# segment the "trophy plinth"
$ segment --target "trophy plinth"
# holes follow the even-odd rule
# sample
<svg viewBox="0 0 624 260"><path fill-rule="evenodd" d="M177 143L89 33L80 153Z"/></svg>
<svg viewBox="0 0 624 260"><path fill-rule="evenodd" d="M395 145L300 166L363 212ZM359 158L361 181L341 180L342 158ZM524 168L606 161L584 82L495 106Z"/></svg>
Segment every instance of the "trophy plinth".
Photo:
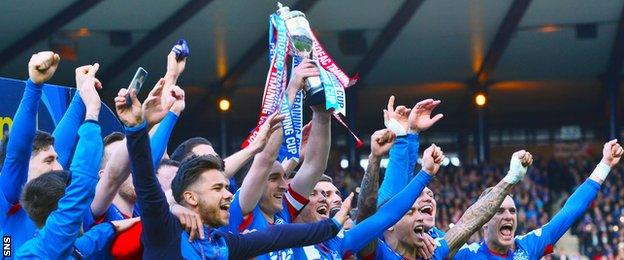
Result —
<svg viewBox="0 0 624 260"><path fill-rule="evenodd" d="M293 54L301 58L310 58L311 56L313 43L311 35L311 30L309 24L304 14L300 11L292 10L278 2L278 9L277 13L285 22L289 34L293 52ZM325 102L325 94L321 79L318 77L310 77L306 79L306 85L304 89L306 92L306 102L310 105L318 105Z"/></svg>

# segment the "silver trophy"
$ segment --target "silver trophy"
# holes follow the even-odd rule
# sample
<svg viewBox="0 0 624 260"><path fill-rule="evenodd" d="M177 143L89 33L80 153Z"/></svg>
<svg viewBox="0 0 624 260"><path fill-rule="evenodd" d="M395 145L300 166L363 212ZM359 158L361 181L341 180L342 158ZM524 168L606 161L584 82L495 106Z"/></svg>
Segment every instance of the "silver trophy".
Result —
<svg viewBox="0 0 624 260"><path fill-rule="evenodd" d="M289 7L285 6L278 2L277 4L278 8L277 13L285 22L287 30L289 34L294 53L292 54L298 56L301 58L310 58L313 46L312 35L309 23L306 18L304 13L296 10L291 11ZM322 104L325 100L324 89L320 77L316 76L317 77L308 77L306 80L306 85L304 89L306 92L306 100L311 105L315 105Z"/></svg>

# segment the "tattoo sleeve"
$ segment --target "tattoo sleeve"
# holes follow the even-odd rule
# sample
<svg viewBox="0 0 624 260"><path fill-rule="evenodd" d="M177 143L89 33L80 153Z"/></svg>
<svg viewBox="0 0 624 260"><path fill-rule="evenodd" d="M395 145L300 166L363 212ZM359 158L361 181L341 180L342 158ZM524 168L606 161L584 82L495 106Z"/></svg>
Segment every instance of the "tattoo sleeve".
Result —
<svg viewBox="0 0 624 260"><path fill-rule="evenodd" d="M380 157L370 155L368 165L360 186L360 193L357 200L357 207L358 211L356 219L356 223L360 223L368 217L376 213L377 209L377 200L379 185ZM375 239L359 251L360 255L369 255L373 253L377 245L377 240Z"/></svg>
<svg viewBox="0 0 624 260"><path fill-rule="evenodd" d="M490 192L481 197L476 203L470 206L462 216L456 225L448 231L444 237L449 247L449 258L451 258L460 247L467 242L471 235L480 229L485 223L491 219L498 210L505 198L510 192L513 185L501 180L497 185L492 188Z"/></svg>

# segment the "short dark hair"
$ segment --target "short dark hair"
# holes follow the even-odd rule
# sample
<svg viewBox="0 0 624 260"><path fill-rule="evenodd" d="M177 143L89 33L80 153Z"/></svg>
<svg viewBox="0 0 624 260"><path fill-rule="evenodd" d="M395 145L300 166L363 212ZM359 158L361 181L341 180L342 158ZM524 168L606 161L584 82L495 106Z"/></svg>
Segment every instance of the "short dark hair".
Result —
<svg viewBox="0 0 624 260"><path fill-rule="evenodd" d="M177 161L169 159L162 159L158 168L159 170L162 167L166 166L175 167L180 167L180 163ZM156 174L158 174L158 171L156 171Z"/></svg>
<svg viewBox="0 0 624 260"><path fill-rule="evenodd" d="M179 162L183 162L186 159L192 156L192 150L196 147L203 144L204 145L213 146L211 142L210 143L207 139L200 137L194 137L185 141L178 146L171 155L171 159Z"/></svg>
<svg viewBox="0 0 624 260"><path fill-rule="evenodd" d="M103 146L104 148L101 161L100 164L100 170L104 169L107 163L110 158L111 153L106 153L105 148L109 145L116 142L121 141L125 139L125 135L123 133L119 132L113 132L105 137L104 136L103 142Z"/></svg>
<svg viewBox="0 0 624 260"><path fill-rule="evenodd" d="M208 170L215 169L220 171L224 171L222 162L219 157L212 155L204 155L200 156L194 155L181 164L171 184L172 193L176 202L181 204L183 200L183 193L187 187L197 182L201 173Z"/></svg>
<svg viewBox="0 0 624 260"><path fill-rule="evenodd" d="M321 179L320 177L319 182L328 182L333 183L333 181L332 177L329 176L325 174L322 174Z"/></svg>
<svg viewBox="0 0 624 260"><path fill-rule="evenodd" d="M28 215L39 228L43 227L48 217L53 211L57 209L58 202L65 193L65 189L69 181L70 172L68 171L61 170L63 171L51 171L43 174L27 183L22 192L20 202L22 206Z"/></svg>
<svg viewBox="0 0 624 260"><path fill-rule="evenodd" d="M103 145L104 147L110 145L110 144L119 141L123 141L121 140L125 139L125 135L123 133L115 131L104 137L103 141Z"/></svg>
<svg viewBox="0 0 624 260"><path fill-rule="evenodd" d="M32 144L32 152L31 156L35 156L36 155L41 151L47 150L48 149L52 146L54 145L54 137L48 133L46 132L37 130L34 137Z"/></svg>

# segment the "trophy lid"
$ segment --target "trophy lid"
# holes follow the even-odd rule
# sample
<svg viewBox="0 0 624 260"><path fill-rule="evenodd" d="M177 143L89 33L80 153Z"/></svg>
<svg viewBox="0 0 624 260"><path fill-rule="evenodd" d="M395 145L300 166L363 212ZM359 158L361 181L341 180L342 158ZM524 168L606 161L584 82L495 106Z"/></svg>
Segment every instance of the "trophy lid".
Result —
<svg viewBox="0 0 624 260"><path fill-rule="evenodd" d="M284 5L279 2L277 2L277 4L278 8L277 13L281 18L285 20L299 16L301 16L305 17L305 14L302 12L295 10L290 10L290 8L288 6Z"/></svg>

